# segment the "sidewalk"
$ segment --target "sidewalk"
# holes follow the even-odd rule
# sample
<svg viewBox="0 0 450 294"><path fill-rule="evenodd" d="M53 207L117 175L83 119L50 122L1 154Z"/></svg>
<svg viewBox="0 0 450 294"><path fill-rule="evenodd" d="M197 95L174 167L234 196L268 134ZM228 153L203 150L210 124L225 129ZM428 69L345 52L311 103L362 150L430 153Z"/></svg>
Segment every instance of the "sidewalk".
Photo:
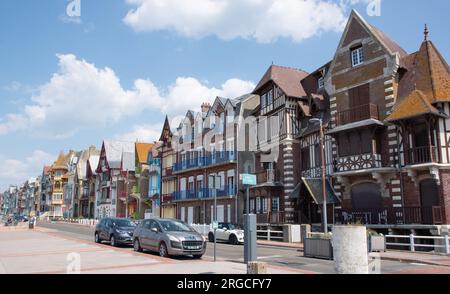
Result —
<svg viewBox="0 0 450 294"><path fill-rule="evenodd" d="M450 256L428 253L413 252L401 251L386 251L388 252L376 253L372 253L369 255L381 257L381 260L391 261L395 261L407 263L414 263L450 267ZM303 244L299 243L285 243L273 241L259 240L257 242L258 245L266 246L270 246L283 248L287 248L298 249L298 251L303 252Z"/></svg>
<svg viewBox="0 0 450 294"><path fill-rule="evenodd" d="M231 262L220 260L214 262L208 257L201 260L194 260L188 257L172 259L168 258L161 258L157 255L149 253L136 253L130 248L118 248L64 236L51 229L36 228L35 230L29 230L22 228L18 228L14 231L0 231L0 273L15 274L62 274L77 268L75 261L79 260L80 273L87 274L186 274L246 274L246 264ZM312 273L298 269L268 265L268 274L307 274Z"/></svg>
<svg viewBox="0 0 450 294"><path fill-rule="evenodd" d="M380 256L382 260L386 260L402 262L411 263L417 263L430 265L450 267L450 256L426 253L395 251L386 251L388 252L376 253L371 253L371 255L376 255Z"/></svg>

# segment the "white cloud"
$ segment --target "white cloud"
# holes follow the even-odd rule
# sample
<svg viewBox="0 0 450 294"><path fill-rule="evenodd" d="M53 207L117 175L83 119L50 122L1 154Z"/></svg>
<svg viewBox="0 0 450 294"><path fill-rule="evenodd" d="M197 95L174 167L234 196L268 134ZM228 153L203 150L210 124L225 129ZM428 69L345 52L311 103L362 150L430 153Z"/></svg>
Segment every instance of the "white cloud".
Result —
<svg viewBox="0 0 450 294"><path fill-rule="evenodd" d="M4 156L0 156L0 166L2 166L2 169L0 169L0 186L2 192L10 184L21 184L28 179L38 177L42 172L43 166L53 163L56 157L43 151L39 150L35 150L31 155L21 160L17 159L5 158Z"/></svg>
<svg viewBox="0 0 450 294"><path fill-rule="evenodd" d="M198 109L203 101L210 101L216 96L235 97L252 91L254 87L253 83L236 79L227 80L220 88L209 87L195 78L189 77L183 77L177 78L174 84L165 89L159 89L149 80L137 79L132 89L123 89L120 80L113 70L107 67L100 69L93 64L67 53L67 55L57 55L59 62L59 69L46 84L42 85L31 99L32 103L27 104L19 113L11 113L0 119L0 135L4 135L20 130L28 129L38 136L57 138L65 138L73 136L81 129L102 127L116 123L125 118L135 116L147 111L154 111L176 115L181 114L190 108Z"/></svg>
<svg viewBox="0 0 450 294"><path fill-rule="evenodd" d="M259 42L265 43L273 41L281 37L286 37L298 42L322 33L332 31L339 32L343 30L350 6L371 0L342 0L338 1L322 0L191 0L187 1L173 0L126 0L128 4L134 6L122 20L137 32L150 31L172 30L185 37L194 38L201 38L207 36L214 35L224 40L231 40L236 38L253 39Z"/></svg>
<svg viewBox="0 0 450 294"><path fill-rule="evenodd" d="M151 143L159 140L163 126L163 124L144 124L142 125L134 125L131 131L123 134L117 135L116 138L118 140L132 142L144 142Z"/></svg>

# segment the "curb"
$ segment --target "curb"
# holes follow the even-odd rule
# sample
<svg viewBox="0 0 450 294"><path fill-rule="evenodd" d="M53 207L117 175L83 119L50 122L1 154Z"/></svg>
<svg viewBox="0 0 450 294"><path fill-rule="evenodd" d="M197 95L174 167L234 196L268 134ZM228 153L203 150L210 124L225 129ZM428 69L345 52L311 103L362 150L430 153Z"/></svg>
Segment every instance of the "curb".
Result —
<svg viewBox="0 0 450 294"><path fill-rule="evenodd" d="M434 262L420 260L404 258L386 257L381 257L381 260L388 261L394 261L404 263L415 263L427 265L445 267L449 267L450 269L450 263L449 265L445 264L442 264Z"/></svg>

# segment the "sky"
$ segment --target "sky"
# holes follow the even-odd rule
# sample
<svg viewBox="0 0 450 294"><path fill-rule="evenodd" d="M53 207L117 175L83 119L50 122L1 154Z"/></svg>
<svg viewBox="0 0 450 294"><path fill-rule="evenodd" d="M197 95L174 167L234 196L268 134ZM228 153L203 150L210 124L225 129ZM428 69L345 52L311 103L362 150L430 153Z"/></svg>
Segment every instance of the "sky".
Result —
<svg viewBox="0 0 450 294"><path fill-rule="evenodd" d="M0 8L0 192L10 184L19 184L40 174L44 164L52 164L61 150L81 150L95 144L100 149L103 139L152 142L158 139L166 113L172 119L183 116L188 109L197 110L202 102L210 102L217 96L232 98L251 92L271 63L302 69L310 72L331 60L352 9L357 9L365 19L389 35L409 53L417 51L423 39L424 23L429 25L431 39L446 59L450 61L450 43L448 38L450 2L445 0L171 0L1 0Z"/></svg>

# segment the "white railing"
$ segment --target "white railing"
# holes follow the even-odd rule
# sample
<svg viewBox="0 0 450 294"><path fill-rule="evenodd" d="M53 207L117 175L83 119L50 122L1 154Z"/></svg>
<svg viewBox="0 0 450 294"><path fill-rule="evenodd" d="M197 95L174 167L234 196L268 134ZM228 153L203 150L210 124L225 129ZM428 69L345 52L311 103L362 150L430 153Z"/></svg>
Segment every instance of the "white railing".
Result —
<svg viewBox="0 0 450 294"><path fill-rule="evenodd" d="M208 236L209 231L210 233L211 225L201 224L191 224L190 226L196 231L200 234L204 236Z"/></svg>
<svg viewBox="0 0 450 294"><path fill-rule="evenodd" d="M63 221L73 224L77 224L85 226L95 227L98 223L100 221L93 219L64 219Z"/></svg>
<svg viewBox="0 0 450 294"><path fill-rule="evenodd" d="M385 235L387 241L385 245L390 246L409 247L411 252L416 252L416 248L426 248L441 249L445 249L442 251L449 255L450 253L450 246L449 235L441 236L417 236L412 234L410 235ZM441 241L442 245L436 244L421 244L416 242L416 240L432 240L437 241ZM388 242L389 239L397 239L408 240L404 243L398 243Z"/></svg>
<svg viewBox="0 0 450 294"><path fill-rule="evenodd" d="M258 240L277 241L283 241L284 239L284 235L283 237L284 232L279 230L275 230L273 229L269 226L259 226L259 228L257 230L257 238ZM267 229L262 229L265 228Z"/></svg>

